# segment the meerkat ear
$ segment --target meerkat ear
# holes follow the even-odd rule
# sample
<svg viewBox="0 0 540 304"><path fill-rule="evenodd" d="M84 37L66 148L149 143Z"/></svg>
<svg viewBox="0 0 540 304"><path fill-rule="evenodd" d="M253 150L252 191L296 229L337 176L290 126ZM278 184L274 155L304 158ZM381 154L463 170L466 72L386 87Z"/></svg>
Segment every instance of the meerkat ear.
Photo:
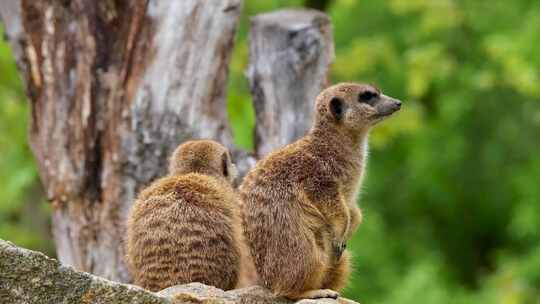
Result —
<svg viewBox="0 0 540 304"><path fill-rule="evenodd" d="M330 101L329 105L330 111L335 119L338 121L342 120L345 113L346 107L346 106L344 102L341 98L337 97L333 97Z"/></svg>
<svg viewBox="0 0 540 304"><path fill-rule="evenodd" d="M238 171L235 165L232 161L232 159L229 153L228 152L224 152L222 156L222 173L229 181L233 182L238 176Z"/></svg>
<svg viewBox="0 0 540 304"><path fill-rule="evenodd" d="M224 152L222 155L221 160L222 158L222 172L225 177L229 177L230 172L229 171L228 157L227 152Z"/></svg>

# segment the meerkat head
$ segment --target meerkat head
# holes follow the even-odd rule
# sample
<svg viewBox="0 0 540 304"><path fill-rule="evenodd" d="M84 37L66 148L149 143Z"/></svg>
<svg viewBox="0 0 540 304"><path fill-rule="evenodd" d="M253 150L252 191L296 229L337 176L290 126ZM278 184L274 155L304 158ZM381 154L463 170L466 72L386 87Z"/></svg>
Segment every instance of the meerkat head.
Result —
<svg viewBox="0 0 540 304"><path fill-rule="evenodd" d="M322 91L317 98L317 120L328 122L342 126L352 131L366 130L388 117L401 108L401 101L382 94L380 90L374 86L366 84L342 83L330 87Z"/></svg>
<svg viewBox="0 0 540 304"><path fill-rule="evenodd" d="M211 140L195 140L188 141L178 146L171 156L169 166L169 173L172 175L177 175L191 173L200 173L224 178L231 182L237 177L237 171L236 167L233 163L229 151L223 145Z"/></svg>

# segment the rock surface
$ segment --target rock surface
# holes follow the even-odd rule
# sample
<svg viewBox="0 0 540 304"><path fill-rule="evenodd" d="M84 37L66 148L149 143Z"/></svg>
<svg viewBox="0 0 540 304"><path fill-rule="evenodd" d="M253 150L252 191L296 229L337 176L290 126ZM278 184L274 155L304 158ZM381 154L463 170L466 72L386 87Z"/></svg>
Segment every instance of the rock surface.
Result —
<svg viewBox="0 0 540 304"><path fill-rule="evenodd" d="M256 286L226 292L217 288L198 283L174 286L157 293L153 293L132 285L118 283L83 272L79 272L70 267L61 265L59 262L40 253L18 247L9 242L0 240L0 303L4 304L19 303L29 304L38 303L61 303L65 304L78 303L90 303L94 304L107 303L153 304L196 303L238 303L287 304L292 302L282 298L277 298L264 288ZM342 298L335 300L330 299L304 300L297 302L303 304L312 303L316 304L351 303L356 303Z"/></svg>

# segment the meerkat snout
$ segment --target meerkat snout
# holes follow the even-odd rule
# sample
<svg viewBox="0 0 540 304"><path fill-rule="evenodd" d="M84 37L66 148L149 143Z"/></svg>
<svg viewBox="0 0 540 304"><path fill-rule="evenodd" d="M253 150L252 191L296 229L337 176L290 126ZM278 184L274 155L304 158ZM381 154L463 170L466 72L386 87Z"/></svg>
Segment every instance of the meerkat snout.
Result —
<svg viewBox="0 0 540 304"><path fill-rule="evenodd" d="M383 119L379 118L385 118L397 111L401 110L401 101L385 95L381 94L373 98L378 98L375 102L374 106L378 113L374 117L377 123Z"/></svg>

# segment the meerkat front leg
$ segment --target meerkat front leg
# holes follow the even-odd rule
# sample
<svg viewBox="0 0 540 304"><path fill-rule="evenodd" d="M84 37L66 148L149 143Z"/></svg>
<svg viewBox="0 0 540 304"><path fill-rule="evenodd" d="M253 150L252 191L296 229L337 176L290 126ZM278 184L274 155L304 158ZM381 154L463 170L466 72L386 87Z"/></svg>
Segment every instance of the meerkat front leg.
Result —
<svg viewBox="0 0 540 304"><path fill-rule="evenodd" d="M323 213L333 232L334 239L332 242L335 256L338 260L345 249L348 237L351 233L351 216L350 211L341 195L337 195L336 199L320 203L320 207L322 207L321 213Z"/></svg>
<svg viewBox="0 0 540 304"><path fill-rule="evenodd" d="M326 181L316 180L306 183L305 187L305 195L313 207L314 206L320 212L325 219L326 223L330 225L336 239L340 241L344 241L350 230L351 218L350 208L347 204L343 195L339 190L339 185L333 181Z"/></svg>
<svg viewBox="0 0 540 304"><path fill-rule="evenodd" d="M324 187L312 188L310 187L306 189L317 189L316 192L309 191L304 192L310 204L309 205L316 209L318 214L320 215L313 225L316 226L326 226L331 233L331 240L332 252L326 252L331 255L335 261L339 260L343 251L345 250L346 246L347 237L349 233L351 221L351 217L349 208L346 203L343 196L337 191L337 187L335 183L326 183ZM307 211L311 208L305 208L304 212L309 213L313 213L313 211Z"/></svg>

